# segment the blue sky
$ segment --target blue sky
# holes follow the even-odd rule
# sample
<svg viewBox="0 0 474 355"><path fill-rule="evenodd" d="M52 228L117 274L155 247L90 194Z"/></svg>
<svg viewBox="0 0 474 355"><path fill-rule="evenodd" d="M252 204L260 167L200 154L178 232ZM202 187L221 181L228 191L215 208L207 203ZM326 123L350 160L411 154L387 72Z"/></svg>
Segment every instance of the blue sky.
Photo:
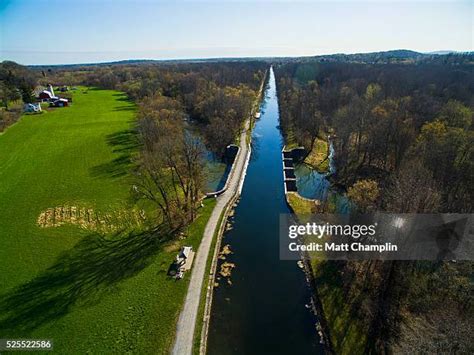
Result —
<svg viewBox="0 0 474 355"><path fill-rule="evenodd" d="M355 1L290 1L254 0L240 1L222 0L218 1L84 0L27 0L19 1L0 0L0 60L14 60L23 64L51 64L96 62L138 58L155 59L265 56L289 56L365 52L405 48L419 51L450 50L473 51L474 1Z"/></svg>

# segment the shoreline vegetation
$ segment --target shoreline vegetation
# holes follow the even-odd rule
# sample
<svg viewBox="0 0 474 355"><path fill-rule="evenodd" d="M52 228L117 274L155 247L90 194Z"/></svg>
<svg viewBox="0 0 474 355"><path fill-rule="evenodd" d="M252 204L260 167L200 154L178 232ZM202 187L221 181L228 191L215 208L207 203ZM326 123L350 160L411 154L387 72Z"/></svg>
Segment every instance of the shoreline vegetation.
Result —
<svg viewBox="0 0 474 355"><path fill-rule="evenodd" d="M309 150L305 148L306 154L303 163L310 165L312 168L321 173L325 173L329 171L329 145L328 138L323 135L325 134L321 134L315 138L310 149ZM285 147L289 150L299 147L300 145L292 129L288 128L286 131L282 130L282 134L284 135L285 139Z"/></svg>
<svg viewBox="0 0 474 355"><path fill-rule="evenodd" d="M309 165L315 170L320 173L327 173L329 170L329 144L327 139L323 139L318 136L313 144L313 145L311 150L304 159L304 163Z"/></svg>
<svg viewBox="0 0 474 355"><path fill-rule="evenodd" d="M320 210L320 205L318 200L307 199L294 192L288 192L286 197L288 203L295 214L303 214L301 215L308 214L316 213Z"/></svg>
<svg viewBox="0 0 474 355"><path fill-rule="evenodd" d="M472 212L472 189L468 189L474 171L472 85L472 54L455 56L418 58L414 61L385 62L382 66L362 59L358 62L303 59L279 65L276 69L282 128L291 143L299 139L298 145L313 146L311 142L324 131L334 132L335 173L331 178L332 183L348 191L347 195L359 213L378 211L403 213ZM306 258L312 265L307 275L314 280L314 295L321 303L321 313L335 353L399 352L472 352L472 345L467 336L455 333L454 328L465 334L473 329L465 320L474 314L472 291L473 262L469 262L333 261ZM308 213L313 206L289 193L288 202L296 213ZM440 296L429 291L440 282L444 287L436 287Z"/></svg>

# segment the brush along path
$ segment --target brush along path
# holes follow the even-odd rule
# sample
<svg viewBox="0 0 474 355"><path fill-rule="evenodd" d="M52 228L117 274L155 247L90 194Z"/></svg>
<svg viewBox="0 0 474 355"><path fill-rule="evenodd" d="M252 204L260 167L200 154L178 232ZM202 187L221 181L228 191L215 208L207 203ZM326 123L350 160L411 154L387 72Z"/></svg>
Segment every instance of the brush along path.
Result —
<svg viewBox="0 0 474 355"><path fill-rule="evenodd" d="M178 321L175 343L173 350L173 354L192 354L193 342L194 334L204 278L206 269L206 264L215 231L218 227L220 215L236 194L239 194L244 180L250 152L250 148L246 138L247 132L250 128L249 120L247 121L240 137L240 148L233 165L229 178L226 191L218 197L216 205L207 223L201 243L195 257L188 291L183 308Z"/></svg>

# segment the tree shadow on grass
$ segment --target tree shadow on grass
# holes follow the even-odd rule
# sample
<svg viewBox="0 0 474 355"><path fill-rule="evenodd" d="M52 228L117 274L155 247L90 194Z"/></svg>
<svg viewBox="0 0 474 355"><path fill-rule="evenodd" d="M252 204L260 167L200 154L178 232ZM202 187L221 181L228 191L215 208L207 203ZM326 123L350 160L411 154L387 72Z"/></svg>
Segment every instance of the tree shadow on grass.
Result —
<svg viewBox="0 0 474 355"><path fill-rule="evenodd" d="M73 248L60 256L54 265L49 268L41 275L29 282L18 287L0 298L0 334L13 336L27 333L45 324L58 319L68 314L74 306L83 306L93 302L97 302L104 294L113 290L119 282L136 275L153 262L154 257L162 248L164 242L170 239L170 234L163 230L156 229L148 232L120 234L115 235L113 240L107 240L96 234L86 237Z"/></svg>
<svg viewBox="0 0 474 355"><path fill-rule="evenodd" d="M111 96L116 97L116 101L126 102L130 103L134 105L133 99L132 101L125 93L116 93Z"/></svg>
<svg viewBox="0 0 474 355"><path fill-rule="evenodd" d="M135 107L129 105L127 106L121 106L114 108L113 112L114 111L118 112L123 111L136 111Z"/></svg>
<svg viewBox="0 0 474 355"><path fill-rule="evenodd" d="M132 161L129 155L122 155L117 158L109 162L92 167L90 171L91 176L96 178L101 177L118 178L124 176L129 172L132 167Z"/></svg>
<svg viewBox="0 0 474 355"><path fill-rule="evenodd" d="M98 165L90 168L90 173L92 177L104 177L117 178L128 174L133 167L132 154L138 150L139 146L139 141L136 129L129 129L113 133L106 136L106 141L108 145L112 147L114 153L121 153L118 157L109 162Z"/></svg>

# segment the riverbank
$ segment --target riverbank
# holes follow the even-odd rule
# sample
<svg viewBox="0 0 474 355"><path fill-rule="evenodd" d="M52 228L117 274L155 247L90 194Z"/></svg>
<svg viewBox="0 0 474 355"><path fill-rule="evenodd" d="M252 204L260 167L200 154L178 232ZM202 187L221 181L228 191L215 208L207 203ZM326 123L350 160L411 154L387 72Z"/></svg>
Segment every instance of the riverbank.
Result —
<svg viewBox="0 0 474 355"><path fill-rule="evenodd" d="M362 320L354 316L360 294L356 294L356 288L350 288L350 295L345 289L342 275L335 265L336 261L329 261L316 257L312 257L310 253L302 252L301 256L306 276L312 291L312 307L314 312L318 317L320 324L318 331L324 340L327 352L341 354L364 353L368 342L368 325ZM316 200L304 198L296 192L289 192L286 194L288 204L297 218L302 218L306 215L323 211L328 205L323 206Z"/></svg>
<svg viewBox="0 0 474 355"><path fill-rule="evenodd" d="M337 354L361 354L365 353L368 339L368 326L363 319L360 319L355 315L361 301L362 292L354 288L348 290L344 287L343 276L336 266L337 261L330 261L313 258L309 255L306 255L312 282L314 286L314 292L315 296L318 300L322 315L323 322L323 331L330 342L332 350Z"/></svg>
<svg viewBox="0 0 474 355"><path fill-rule="evenodd" d="M226 189L219 196L215 197L217 201L216 205L206 226L201 243L195 257L194 264L191 274L189 287L183 308L178 321L175 340L172 352L175 354L192 354L193 348L197 317L199 313L204 277L207 269L209 253L213 244L215 233L221 225L227 212L229 211L229 206L233 204L240 193L248 164L250 156L250 144L247 143L247 133L251 126L250 123L253 118L249 116L240 135L239 144L239 148L226 184Z"/></svg>
<svg viewBox="0 0 474 355"><path fill-rule="evenodd" d="M351 315L353 304L350 299L346 299L340 276L334 270L334 262L322 260L306 252L301 252L302 266L311 289L311 305L313 312L317 315L319 323L317 330L320 336L324 341L326 352L331 353L364 353L367 342L367 326ZM293 158L301 154L293 148L292 150L283 150L282 155L283 161L283 174L286 178L288 168L293 170L293 178L290 185L291 189L287 188L287 179L285 178L285 192L287 203L297 219L302 220L307 215L317 213L342 213L337 208L337 204L334 200L334 194L329 201L331 185L326 178L326 174L318 170L317 166L321 167L323 162L329 172L334 157L332 149L327 143L321 140L317 140L310 155L305 157L311 159L313 164L306 164L303 170L301 165L294 170ZM299 192L300 187L303 187L303 193L315 193L310 190L316 189L318 198L305 198ZM302 182L309 185L300 186Z"/></svg>
<svg viewBox="0 0 474 355"><path fill-rule="evenodd" d="M279 258L278 226L280 213L289 213L285 198L281 168L281 153L283 142L279 127L278 105L273 71L270 71L270 78L261 107L261 118L257 119L252 135L252 154L241 196L232 218L232 226L225 232L222 243L229 247L232 253L224 255L226 260L218 260L218 266L232 265L232 275L227 272L220 273L213 279L220 285L214 289L208 336L207 352L239 354L246 353L306 353L321 354L323 350L316 332L314 315L309 311L310 294L304 274L295 261L284 261Z"/></svg>
<svg viewBox="0 0 474 355"><path fill-rule="evenodd" d="M207 286L205 295L201 296L201 303L199 313L202 324L197 326L195 337L198 341L195 340L195 346L194 353L205 354L206 352L209 325L213 294L215 285L214 278L217 271L218 257L221 247L221 243L228 217L230 213L236 206L243 187L244 179L242 177L238 191L222 213L216 232L212 258L208 263L208 267L206 273L207 277L206 282ZM260 104L263 98L264 88L268 78L268 70L267 70L258 92L257 98L245 128L246 134L245 142L248 146L248 151L245 166L245 175L251 156L251 141L252 131L255 126L256 114L260 108ZM237 142L242 143L242 134Z"/></svg>
<svg viewBox="0 0 474 355"><path fill-rule="evenodd" d="M295 168L296 163L301 160L305 153L304 147L295 147L289 150L285 144L282 151L282 164L284 183L284 189L286 201L292 211L301 214L308 214L321 212L321 201L317 199L303 197L299 192L297 171Z"/></svg>

